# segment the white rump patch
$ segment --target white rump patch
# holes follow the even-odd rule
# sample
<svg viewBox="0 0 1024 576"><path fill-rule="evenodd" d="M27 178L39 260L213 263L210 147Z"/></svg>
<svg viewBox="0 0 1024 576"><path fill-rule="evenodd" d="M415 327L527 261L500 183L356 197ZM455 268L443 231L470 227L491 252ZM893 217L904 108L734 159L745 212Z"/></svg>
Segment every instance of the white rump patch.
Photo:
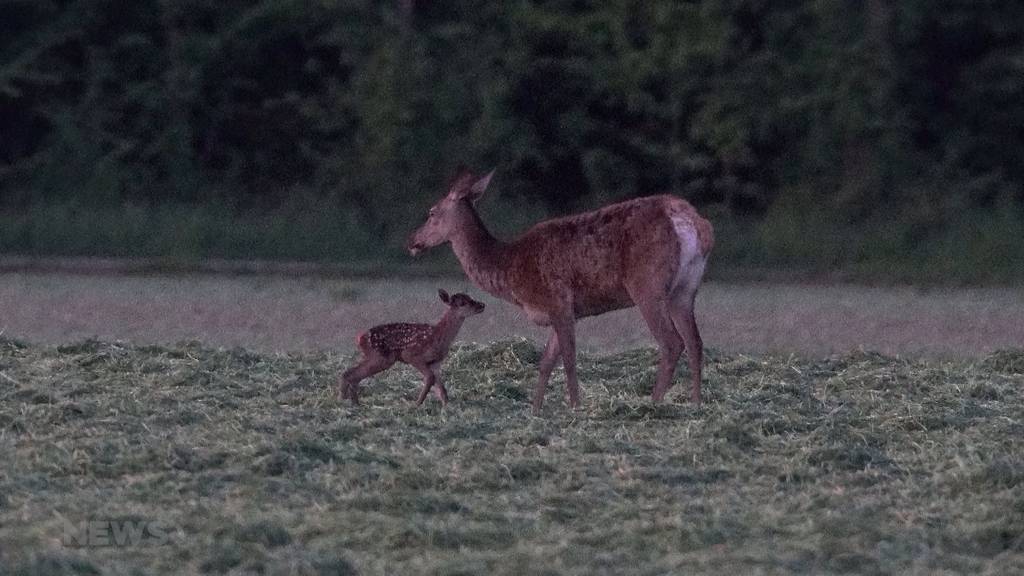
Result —
<svg viewBox="0 0 1024 576"><path fill-rule="evenodd" d="M706 258L702 255L696 230L690 218L684 214L674 214L670 217L679 241L679 266L674 284L673 291L682 291L687 294L694 294L701 283L705 268Z"/></svg>

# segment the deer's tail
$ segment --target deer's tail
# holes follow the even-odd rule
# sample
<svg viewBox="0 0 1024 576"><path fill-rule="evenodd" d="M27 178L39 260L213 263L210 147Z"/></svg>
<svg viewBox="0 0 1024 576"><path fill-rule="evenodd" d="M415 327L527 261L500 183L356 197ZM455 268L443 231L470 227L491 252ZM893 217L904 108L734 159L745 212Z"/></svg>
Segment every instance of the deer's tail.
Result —
<svg viewBox="0 0 1024 576"><path fill-rule="evenodd" d="M707 220L699 216L694 219L694 226L696 230L700 250L702 255L706 257L711 251L714 246L714 234L712 224Z"/></svg>
<svg viewBox="0 0 1024 576"><path fill-rule="evenodd" d="M371 348L370 344L369 333L364 331L360 333L356 336L356 342L357 346L364 354L369 353Z"/></svg>
<svg viewBox="0 0 1024 576"><path fill-rule="evenodd" d="M675 197L670 197L665 214L671 219L673 225L676 229L677 234L683 234L683 230L687 230L686 234L688 237L691 229L696 238L696 247L702 256L706 258L714 247L714 234L712 224L704 218L685 200Z"/></svg>

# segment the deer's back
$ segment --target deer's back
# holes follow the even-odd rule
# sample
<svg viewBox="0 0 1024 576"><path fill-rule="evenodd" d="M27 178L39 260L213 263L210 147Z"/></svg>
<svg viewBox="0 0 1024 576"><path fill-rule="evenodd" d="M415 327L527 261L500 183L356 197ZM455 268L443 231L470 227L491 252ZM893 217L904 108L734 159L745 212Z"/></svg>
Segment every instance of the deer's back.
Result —
<svg viewBox="0 0 1024 576"><path fill-rule="evenodd" d="M366 346L381 353L396 352L424 343L429 340L433 329L432 325L417 323L393 323L374 327L365 333L365 337L360 338L360 345L365 340Z"/></svg>
<svg viewBox="0 0 1024 576"><path fill-rule="evenodd" d="M577 316L587 316L633 305L627 287L640 284L665 284L664 289L668 290L691 251L698 258L706 258L713 244L711 225L684 200L667 195L635 199L607 206L598 210L543 222L530 229L513 244L517 284L523 300L550 298L552 291L570 291Z"/></svg>

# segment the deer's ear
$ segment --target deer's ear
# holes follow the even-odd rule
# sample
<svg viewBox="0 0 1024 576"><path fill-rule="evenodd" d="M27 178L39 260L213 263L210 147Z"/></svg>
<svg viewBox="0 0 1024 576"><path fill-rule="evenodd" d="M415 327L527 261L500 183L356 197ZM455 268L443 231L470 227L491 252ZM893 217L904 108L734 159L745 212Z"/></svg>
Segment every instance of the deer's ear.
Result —
<svg viewBox="0 0 1024 576"><path fill-rule="evenodd" d="M449 182L448 187L448 195L457 199L469 194L469 188L476 179L475 175L465 166L460 165L456 170L455 174Z"/></svg>
<svg viewBox="0 0 1024 576"><path fill-rule="evenodd" d="M467 196L472 202L478 201L486 190L496 170L491 170L490 172L476 180L468 189Z"/></svg>
<svg viewBox="0 0 1024 576"><path fill-rule="evenodd" d="M446 303L444 304L449 304L450 301L450 297L448 293L443 289L439 289L438 294L442 302Z"/></svg>

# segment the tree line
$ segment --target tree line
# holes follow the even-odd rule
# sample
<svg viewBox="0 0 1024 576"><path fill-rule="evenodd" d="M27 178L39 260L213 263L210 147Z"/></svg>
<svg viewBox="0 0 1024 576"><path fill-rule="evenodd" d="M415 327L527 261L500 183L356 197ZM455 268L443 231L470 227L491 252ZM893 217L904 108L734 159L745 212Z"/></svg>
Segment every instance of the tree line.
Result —
<svg viewBox="0 0 1024 576"><path fill-rule="evenodd" d="M393 236L395 218L414 218L458 164L499 169L502 195L560 213L633 196L670 190L723 217L759 219L811 210L852 224L897 212L911 234L926 234L966 211L1024 204L1024 4L1010 0L861 0L703 0L526 0L495 2L479 0L234 0L219 2L192 0L0 0L0 203L6 210L64 200L99 204L215 204L231 211L275 210L301 199L335 207L375 234Z"/></svg>

